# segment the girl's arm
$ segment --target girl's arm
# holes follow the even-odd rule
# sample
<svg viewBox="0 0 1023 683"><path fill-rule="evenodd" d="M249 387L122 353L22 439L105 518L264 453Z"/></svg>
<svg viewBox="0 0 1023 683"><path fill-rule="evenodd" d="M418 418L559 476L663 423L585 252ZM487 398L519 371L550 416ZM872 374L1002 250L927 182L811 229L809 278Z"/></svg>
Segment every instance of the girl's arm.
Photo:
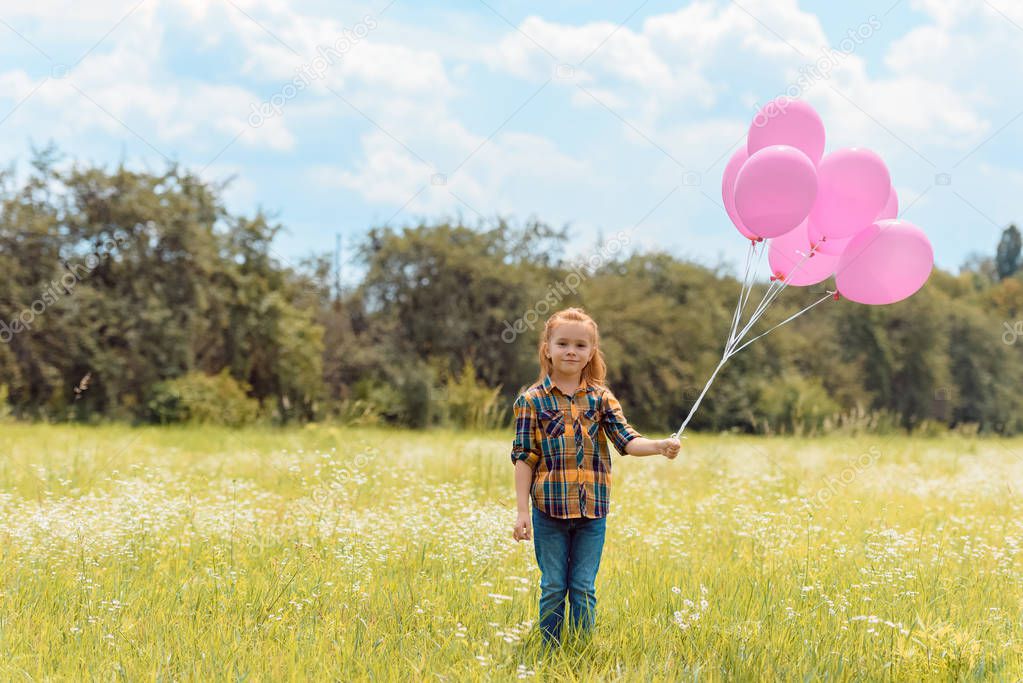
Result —
<svg viewBox="0 0 1023 683"><path fill-rule="evenodd" d="M602 420L605 428L605 432L614 443L618 451L623 455L644 456L661 454L670 459L676 457L680 448L680 442L674 438L659 440L654 440L646 438L628 424L619 402L609 390L604 395L605 405Z"/></svg>
<svg viewBox="0 0 1023 683"><path fill-rule="evenodd" d="M644 437L638 437L630 440L626 447L626 452L630 455L636 456L665 455L666 457L673 458L677 455L679 448L679 441L676 439L652 440Z"/></svg>
<svg viewBox="0 0 1023 683"><path fill-rule="evenodd" d="M517 512L520 514L529 514L530 510L529 502L530 490L533 478L533 468L523 460L520 460L515 463L515 483Z"/></svg>
<svg viewBox="0 0 1023 683"><path fill-rule="evenodd" d="M530 402L520 395L514 403L516 433L512 448L511 457L515 470L514 474L517 512L515 525L513 529L513 537L516 541L529 540L532 535L532 529L529 500L535 468L540 460L539 445L536 434L537 420L536 412Z"/></svg>

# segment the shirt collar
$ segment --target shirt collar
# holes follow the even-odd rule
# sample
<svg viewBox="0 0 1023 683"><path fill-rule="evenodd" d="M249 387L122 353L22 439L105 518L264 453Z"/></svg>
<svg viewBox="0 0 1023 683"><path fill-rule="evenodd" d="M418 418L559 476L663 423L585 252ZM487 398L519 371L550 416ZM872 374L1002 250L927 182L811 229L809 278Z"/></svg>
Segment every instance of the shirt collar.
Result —
<svg viewBox="0 0 1023 683"><path fill-rule="evenodd" d="M544 376L542 383L543 389L549 394L551 394L556 386L553 381L549 373ZM586 393L591 393L594 389L592 382L587 382L585 390ZM562 390L558 389L559 393Z"/></svg>

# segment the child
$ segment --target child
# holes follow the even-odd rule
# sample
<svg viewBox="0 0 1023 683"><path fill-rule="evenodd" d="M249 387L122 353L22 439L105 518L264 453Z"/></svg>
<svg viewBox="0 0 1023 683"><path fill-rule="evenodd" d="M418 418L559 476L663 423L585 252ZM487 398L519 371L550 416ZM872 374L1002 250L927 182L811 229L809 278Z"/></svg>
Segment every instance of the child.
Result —
<svg viewBox="0 0 1023 683"><path fill-rule="evenodd" d="M580 308L567 308L549 317L539 342L540 379L519 395L514 403L516 430L511 455L514 464L518 515L512 536L518 541L529 540L535 526L534 550L541 573L541 594L539 602L539 626L544 644L559 645L564 617L566 592L571 610L571 627L589 633L595 622L595 581L602 553L609 502L612 460L605 436L610 438L619 453L640 456L661 454L673 460L681 447L677 439L647 440L628 424L618 401L605 384L606 368L595 321ZM532 516L529 511L530 496L533 501Z"/></svg>

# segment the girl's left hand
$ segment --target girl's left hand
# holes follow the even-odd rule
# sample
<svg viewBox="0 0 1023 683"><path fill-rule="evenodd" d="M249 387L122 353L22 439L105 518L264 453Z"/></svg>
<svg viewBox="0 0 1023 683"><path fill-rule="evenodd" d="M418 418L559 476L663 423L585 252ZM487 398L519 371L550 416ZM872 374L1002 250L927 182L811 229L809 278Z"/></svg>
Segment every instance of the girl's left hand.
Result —
<svg viewBox="0 0 1023 683"><path fill-rule="evenodd" d="M681 444L677 438L672 437L661 441L660 444L660 453L669 459L674 459L679 452Z"/></svg>

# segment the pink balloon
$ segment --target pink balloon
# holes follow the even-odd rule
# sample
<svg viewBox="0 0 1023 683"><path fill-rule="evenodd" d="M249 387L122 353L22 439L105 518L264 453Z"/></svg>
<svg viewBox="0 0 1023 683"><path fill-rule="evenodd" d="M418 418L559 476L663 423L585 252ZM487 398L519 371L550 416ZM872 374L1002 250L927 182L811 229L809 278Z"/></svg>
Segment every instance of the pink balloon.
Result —
<svg viewBox="0 0 1023 683"><path fill-rule="evenodd" d="M768 238L775 237L791 230L804 220L813 206L817 191L816 171L812 161L801 150L785 145L773 145L757 151L742 165L735 182L735 209L743 224L752 232L761 237Z"/></svg>
<svg viewBox="0 0 1023 683"><path fill-rule="evenodd" d="M891 191L890 175L881 157L868 149L848 148L834 151L824 157L818 166L818 195L810 215L811 222L819 235L832 239L839 239L852 237L872 223L885 206Z"/></svg>
<svg viewBox="0 0 1023 683"><path fill-rule="evenodd" d="M898 198L894 186L891 186L888 198L885 205L875 218L875 221L880 220L894 219L898 218L899 206Z"/></svg>
<svg viewBox="0 0 1023 683"><path fill-rule="evenodd" d="M848 244L852 237L839 239L835 238L830 239L822 234L817 224L809 217L807 234L809 243L812 246L816 244L818 253L837 255L841 254Z"/></svg>
<svg viewBox="0 0 1023 683"><path fill-rule="evenodd" d="M725 168L722 179L722 197L727 214L739 232L749 239L757 239L757 236L744 226L735 209L734 194L735 179L742 165L748 158L746 147L742 146L732 155Z"/></svg>
<svg viewBox="0 0 1023 683"><path fill-rule="evenodd" d="M816 244L818 253L841 254L853 237L839 239L835 238L828 239L822 232L819 225L811 219L808 226L808 235L811 246ZM875 218L875 221L880 220L895 219L898 215L898 198L893 185L890 190L887 202Z"/></svg>
<svg viewBox="0 0 1023 683"><path fill-rule="evenodd" d="M801 286L816 284L825 280L833 274L839 259L839 255L816 252L811 256L807 231L807 222L805 221L794 229L772 240L769 245L768 258L772 273L775 277L783 279L790 285Z"/></svg>
<svg viewBox="0 0 1023 683"><path fill-rule="evenodd" d="M811 105L803 101L782 96L769 102L757 112L749 129L747 140L747 149L749 156L768 146L782 144L799 148L816 166L821 160L825 145L825 129L821 118Z"/></svg>
<svg viewBox="0 0 1023 683"><path fill-rule="evenodd" d="M836 284L841 295L853 301L866 304L879 305L893 303L909 297L921 288L928 278L933 266L933 249L927 237L919 227L902 220L882 220L871 225L853 238L840 257L836 273Z"/></svg>

